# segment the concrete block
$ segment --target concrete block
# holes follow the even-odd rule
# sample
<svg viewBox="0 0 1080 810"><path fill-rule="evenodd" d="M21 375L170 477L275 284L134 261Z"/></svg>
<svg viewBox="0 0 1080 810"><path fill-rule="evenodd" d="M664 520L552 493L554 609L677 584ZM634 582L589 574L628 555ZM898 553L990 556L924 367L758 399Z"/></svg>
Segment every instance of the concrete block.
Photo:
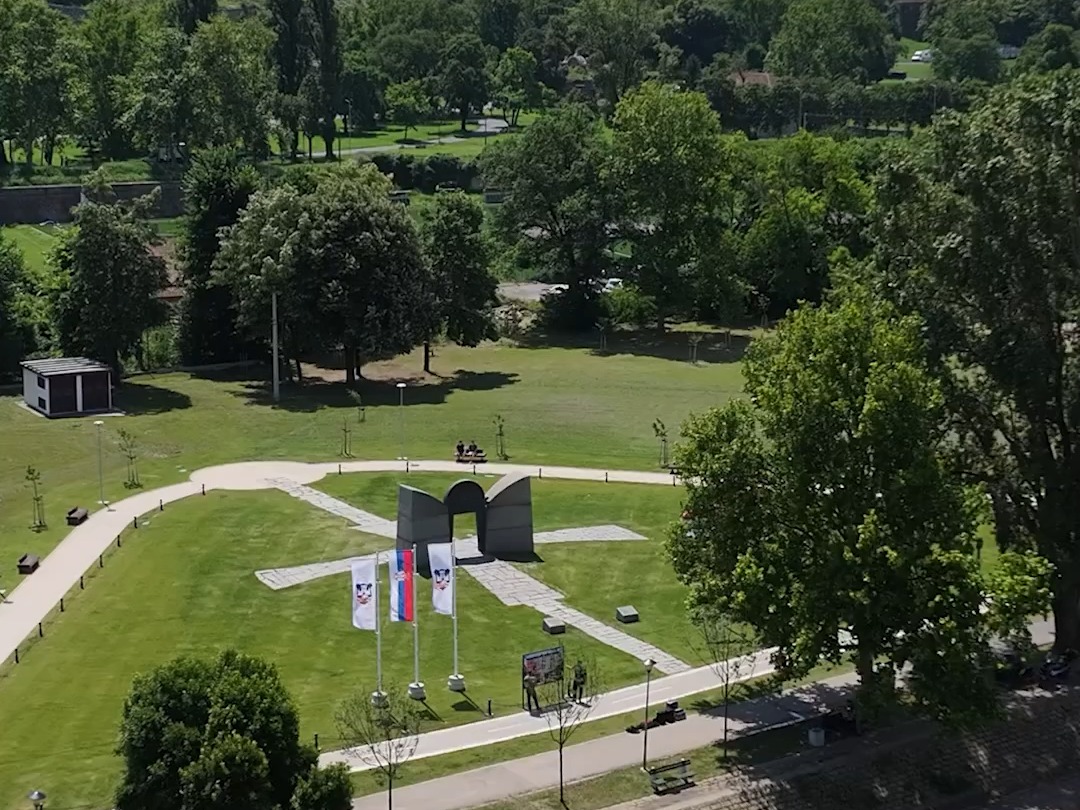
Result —
<svg viewBox="0 0 1080 810"><path fill-rule="evenodd" d="M627 624L639 622L639 615L637 610L632 606L621 606L616 609L615 616L616 620L620 623Z"/></svg>
<svg viewBox="0 0 1080 810"><path fill-rule="evenodd" d="M566 630L565 623L561 620L551 617L545 617L542 622L542 630L550 635L557 635L564 634Z"/></svg>

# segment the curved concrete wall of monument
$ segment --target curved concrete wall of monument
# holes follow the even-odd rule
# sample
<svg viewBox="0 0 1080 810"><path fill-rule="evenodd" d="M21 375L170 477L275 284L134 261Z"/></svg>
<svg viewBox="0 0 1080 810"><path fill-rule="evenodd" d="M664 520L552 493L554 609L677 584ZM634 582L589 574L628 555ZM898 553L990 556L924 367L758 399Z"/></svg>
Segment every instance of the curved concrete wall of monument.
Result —
<svg viewBox="0 0 1080 810"><path fill-rule="evenodd" d="M23 580L0 605L0 661L7 660L66 594L119 536L135 519L181 499L199 494L204 490L255 490L277 488L276 480L287 479L298 484L311 484L338 470L338 463L311 463L284 461L250 461L205 468L192 472L189 481L135 494L94 512L85 522L71 531L41 563L37 571ZM487 473L583 480L662 485L672 485L671 474L636 471L615 471L570 467L539 467L516 464L490 463L484 468ZM342 472L392 472L405 470L402 460L350 461L340 465ZM461 472L461 466L453 461L408 461L408 470L424 472Z"/></svg>

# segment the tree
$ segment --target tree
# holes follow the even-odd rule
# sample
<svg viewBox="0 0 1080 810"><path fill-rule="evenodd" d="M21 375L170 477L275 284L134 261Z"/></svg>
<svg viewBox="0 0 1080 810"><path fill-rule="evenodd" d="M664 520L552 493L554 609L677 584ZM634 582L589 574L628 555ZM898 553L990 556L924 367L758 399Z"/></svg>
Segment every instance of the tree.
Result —
<svg viewBox="0 0 1080 810"><path fill-rule="evenodd" d="M721 699L723 711L723 732L721 740L724 758L728 756L729 725L730 709L735 687L740 683L752 678L760 654L753 651L756 647L754 635L750 628L733 620L731 616L709 608L703 608L693 612L692 621L700 636L703 654L721 683Z"/></svg>
<svg viewBox="0 0 1080 810"><path fill-rule="evenodd" d="M961 81L969 78L993 83L1000 77L1001 63L995 31L986 9L969 1L946 4L944 12L936 17L928 28L933 48L933 70L936 77L946 81Z"/></svg>
<svg viewBox="0 0 1080 810"><path fill-rule="evenodd" d="M678 0L674 4L663 8L659 36L663 42L678 49L685 59L695 58L700 66L709 65L717 54L731 53L737 50L736 43L738 36L734 13L728 8L710 0Z"/></svg>
<svg viewBox="0 0 1080 810"><path fill-rule="evenodd" d="M898 47L883 16L869 0L794 0L784 14L782 26L770 45L766 66L770 71L787 76L853 80L862 84L878 81L886 76L894 63Z"/></svg>
<svg viewBox="0 0 1080 810"><path fill-rule="evenodd" d="M465 131L470 109L481 111L488 98L489 78L487 68L488 50L476 34L459 34L452 37L441 54L439 70L439 88L448 105L457 107L461 132Z"/></svg>
<svg viewBox="0 0 1080 810"><path fill-rule="evenodd" d="M353 694L342 702L335 715L338 731L345 747L366 764L377 771L387 783L388 810L392 810L394 782L403 766L412 758L418 743L421 724L421 715L415 703L405 695L405 689L392 689L382 694L382 700L375 704L372 692L364 691Z"/></svg>
<svg viewBox="0 0 1080 810"><path fill-rule="evenodd" d="M513 139L495 141L481 156L482 173L489 187L507 191L507 199L496 212L496 223L506 240L512 242L543 276L570 286L559 298L562 322L578 327L592 325L600 310L595 280L602 276L611 259L606 252L610 239L608 227L612 220L612 199L605 172L608 146L599 121L585 107L572 104L542 117Z"/></svg>
<svg viewBox="0 0 1080 810"><path fill-rule="evenodd" d="M101 0L90 5L85 19L78 27L80 61L76 91L80 133L99 148L106 157L123 157L130 149L130 139L122 124L122 118L129 105L128 91L144 47L144 24L138 5L121 0Z"/></svg>
<svg viewBox="0 0 1080 810"><path fill-rule="evenodd" d="M703 94L683 92L669 85L647 82L624 97L614 112L611 171L616 179L623 234L631 244L635 267L634 280L640 291L654 301L661 330L667 317L688 303L693 280L700 264L708 260L727 223L720 219L724 210L725 176L730 161L728 143L722 138L719 120Z"/></svg>
<svg viewBox="0 0 1080 810"><path fill-rule="evenodd" d="M339 763L325 768L313 768L308 776L300 776L293 796L290 810L348 810L352 805L352 796L353 790L348 769L345 765Z"/></svg>
<svg viewBox="0 0 1080 810"><path fill-rule="evenodd" d="M218 810L241 806L264 810L288 806L301 777L309 778L317 756L298 742L299 722L296 710L273 665L228 649L212 661L181 657L135 678L123 708L118 751L124 762L124 772L116 796L117 810Z"/></svg>
<svg viewBox="0 0 1080 810"><path fill-rule="evenodd" d="M765 645L779 647L778 668L784 675L805 674L822 659L835 663L850 658L859 678L858 700L864 717L894 697L896 673L910 665L911 702L938 719L983 717L994 705L992 684L984 669L988 637L980 612L985 596L975 557L975 495L966 491L949 468L942 395L925 362L919 318L901 315L856 283L850 282L818 309L805 304L787 318L776 336L753 344L745 364L747 399L688 419L676 462L687 488L686 518L673 532L668 548L677 576L690 587L693 606L723 614L753 627Z"/></svg>
<svg viewBox="0 0 1080 810"><path fill-rule="evenodd" d="M477 32L484 43L499 53L503 53L515 46L519 27L526 12L527 3L522 0L474 0L473 4L476 8L477 22Z"/></svg>
<svg viewBox="0 0 1080 810"><path fill-rule="evenodd" d="M218 16L198 27L191 40L190 55L186 69L188 85L199 90L192 94L193 108L192 139L197 145L205 147L229 147L239 145L253 158L264 157L268 152L269 116L273 98L273 83L268 57L274 36L265 25L253 18L235 21Z"/></svg>
<svg viewBox="0 0 1080 810"><path fill-rule="evenodd" d="M22 253L15 244L0 232L0 378L17 378L20 373L19 364L33 348L33 336L23 317L20 298L27 281L27 272Z"/></svg>
<svg viewBox="0 0 1080 810"><path fill-rule="evenodd" d="M543 714L551 739L557 745L559 764L559 801L566 808L564 793L564 749L580 726L587 721L604 690L603 673L598 666L595 658L571 655L575 665L575 673L579 670L584 673L585 678L580 695L567 693L567 682L562 679L538 686L538 699L545 708ZM571 680L570 692L576 689Z"/></svg>
<svg viewBox="0 0 1080 810"><path fill-rule="evenodd" d="M178 338L181 357L186 364L215 363L237 359L243 347L242 339L238 336L229 290L212 284L213 263L220 248L220 231L233 225L259 185L258 172L233 149L221 148L197 154L184 177L185 215L183 219L179 253L185 288L185 297L181 305Z"/></svg>
<svg viewBox="0 0 1080 810"><path fill-rule="evenodd" d="M115 381L120 379L123 360L137 348L145 330L161 322L164 312L156 294L166 285L165 262L150 250L154 230L144 216L152 200L144 198L136 205L128 209L122 205L88 199L74 209L74 226L63 233L49 261L58 273L57 287L52 291L51 307L60 350L69 355L92 357L108 364L113 370Z"/></svg>
<svg viewBox="0 0 1080 810"><path fill-rule="evenodd" d="M1077 40L1077 34L1075 30L1065 25L1051 24L1027 41L1024 45L1014 67L1015 74L1036 72L1045 73L1068 67L1073 68L1080 67L1080 44Z"/></svg>
<svg viewBox="0 0 1080 810"><path fill-rule="evenodd" d="M399 84L393 84L387 87L385 93L387 112L390 119L404 127L403 142L408 142L408 131L411 127L415 127L426 115L430 109L430 104L421 82L415 79Z"/></svg>
<svg viewBox="0 0 1080 810"><path fill-rule="evenodd" d="M986 104L966 116L945 113L932 128L925 151L898 160L881 180L874 226L878 265L886 290L903 308L923 311L934 368L945 390L953 427L963 444L965 468L988 488L999 546L1020 550L1035 549L1054 565L1053 601L1058 649L1080 649L1080 529L1073 517L1080 492L1080 359L1076 325L1080 302L1080 280L1075 249L1080 205L1073 192L1080 173L1072 158L1080 144L1067 122L1080 111L1080 72L1069 70L1043 76L1024 76L1012 86L994 92Z"/></svg>
<svg viewBox="0 0 1080 810"><path fill-rule="evenodd" d="M448 339L462 346L474 347L484 340L497 338L494 320L494 308L497 301L495 280L489 270L489 253L483 231L484 209L477 200L462 191L439 193L424 224L424 252L432 272L432 287L436 300L432 312L434 330L444 330ZM424 372L430 373L430 343L424 340Z"/></svg>
<svg viewBox="0 0 1080 810"><path fill-rule="evenodd" d="M540 98L540 85L537 79L538 64L534 56L524 49L513 47L504 52L500 57L493 76L493 100L503 111L503 116L509 126L516 128L521 111L538 105Z"/></svg>
<svg viewBox="0 0 1080 810"><path fill-rule="evenodd" d="M218 12L218 0L169 0L168 9L171 24L177 27L184 35L189 36L193 34L200 23L206 22Z"/></svg>
<svg viewBox="0 0 1080 810"><path fill-rule="evenodd" d="M335 0L311 0L313 23L313 57L317 80L318 96L318 115L325 147L325 155L328 160L333 158L333 146L337 132L337 115L340 109L342 60L339 39L339 22Z"/></svg>
<svg viewBox="0 0 1080 810"><path fill-rule="evenodd" d="M282 145L282 151L295 158L297 154L300 128L298 99L303 81L310 69L311 60L310 45L310 11L304 0L269 0L270 27L274 34L272 49L273 60L277 70L277 84L279 117L287 133L288 142Z"/></svg>
<svg viewBox="0 0 1080 810"><path fill-rule="evenodd" d="M362 129L372 129L385 110L384 98L388 83L387 76L368 62L366 53L350 51L345 53L342 77L342 94L347 107L346 132L352 127Z"/></svg>
<svg viewBox="0 0 1080 810"><path fill-rule="evenodd" d="M582 0L568 11L568 22L573 40L587 59L589 68L610 110L614 109L622 95L641 81L646 67L648 50L655 40L658 23L656 7L651 0Z"/></svg>
<svg viewBox="0 0 1080 810"><path fill-rule="evenodd" d="M123 120L124 128L130 132L134 145L147 154L154 154L164 146L171 161L178 155L179 144L187 142L192 122L192 89L188 85L189 77L185 70L188 54L188 38L180 30L170 27L163 27L149 33L147 47L140 56L133 82L133 98Z"/></svg>

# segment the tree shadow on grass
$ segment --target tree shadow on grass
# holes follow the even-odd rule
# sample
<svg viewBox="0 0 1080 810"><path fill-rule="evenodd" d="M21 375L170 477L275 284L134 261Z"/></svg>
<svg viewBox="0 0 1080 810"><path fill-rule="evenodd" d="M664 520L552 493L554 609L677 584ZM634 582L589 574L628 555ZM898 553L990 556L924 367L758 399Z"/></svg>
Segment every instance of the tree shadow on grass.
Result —
<svg viewBox="0 0 1080 810"><path fill-rule="evenodd" d="M745 333L710 332L668 331L662 333L654 330L616 331L609 332L602 347L599 331L579 333L561 333L533 329L517 341L522 348L537 349L559 348L588 350L593 356L627 355L642 356L691 363L694 356L691 337L700 337L696 350L696 363L702 365L733 363L742 359L751 340Z"/></svg>
<svg viewBox="0 0 1080 810"><path fill-rule="evenodd" d="M146 415L163 413L190 408L192 404L190 397L186 394L140 381L128 380L116 388L114 395L114 404L116 408L129 415Z"/></svg>
<svg viewBox="0 0 1080 810"><path fill-rule="evenodd" d="M402 396L395 380L359 380L356 388L352 389L342 382L306 381L302 384L282 382L280 401L274 403L271 383L264 378L253 379L249 379L231 393L252 405L271 406L294 412L313 412L327 408L398 406ZM488 391L517 383L518 374L493 371L477 372L459 369L449 376L409 382L403 398L405 406L444 404L451 394L458 391Z"/></svg>

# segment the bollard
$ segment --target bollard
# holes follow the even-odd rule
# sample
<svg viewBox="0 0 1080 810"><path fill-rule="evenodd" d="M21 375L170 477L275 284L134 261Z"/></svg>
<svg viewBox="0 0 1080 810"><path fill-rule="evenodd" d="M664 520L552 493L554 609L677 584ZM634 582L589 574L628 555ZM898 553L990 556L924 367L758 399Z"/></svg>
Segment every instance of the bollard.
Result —
<svg viewBox="0 0 1080 810"><path fill-rule="evenodd" d="M43 627L41 622L39 622L38 625L38 630L39 638L44 636L43 635Z"/></svg>
<svg viewBox="0 0 1080 810"><path fill-rule="evenodd" d="M342 473L342 468L340 462L338 465L338 475L341 475ZM316 746L317 748L317 743Z"/></svg>
<svg viewBox="0 0 1080 810"><path fill-rule="evenodd" d="M84 584L83 577L84 576L80 575L79 580L80 590L84 590Z"/></svg>
<svg viewBox="0 0 1080 810"><path fill-rule="evenodd" d="M62 596L59 603L60 611L61 613L65 612L64 598Z"/></svg>
<svg viewBox="0 0 1080 810"><path fill-rule="evenodd" d="M101 555L99 555L99 568L103 568L103 559Z"/></svg>
<svg viewBox="0 0 1080 810"><path fill-rule="evenodd" d="M318 752L319 748L319 734L315 732L314 737L314 747Z"/></svg>
<svg viewBox="0 0 1080 810"><path fill-rule="evenodd" d="M138 516L136 515L133 519L133 528L138 528Z"/></svg>
<svg viewBox="0 0 1080 810"><path fill-rule="evenodd" d="M492 708L492 700L489 698L487 702L487 714L489 717L493 717Z"/></svg>
<svg viewBox="0 0 1080 810"><path fill-rule="evenodd" d="M608 472L605 472L605 483L608 483L609 479L608 474L609 476Z"/></svg>
<svg viewBox="0 0 1080 810"><path fill-rule="evenodd" d="M20 661L18 648L16 648L15 651L15 662L17 665Z"/></svg>
<svg viewBox="0 0 1080 810"><path fill-rule="evenodd" d="M476 475L477 471L476 465L477 464L473 463L472 468L472 472L474 476Z"/></svg>
<svg viewBox="0 0 1080 810"><path fill-rule="evenodd" d="M542 468L538 468L538 478L541 479L542 479Z"/></svg>
<svg viewBox="0 0 1080 810"><path fill-rule="evenodd" d="M117 549L121 547L121 537L119 534L116 538Z"/></svg>
<svg viewBox="0 0 1080 810"><path fill-rule="evenodd" d="M206 493L205 487L205 484L202 484L201 487L201 493L204 497Z"/></svg>
<svg viewBox="0 0 1080 810"><path fill-rule="evenodd" d="M159 511L163 511L163 500L159 499Z"/></svg>

